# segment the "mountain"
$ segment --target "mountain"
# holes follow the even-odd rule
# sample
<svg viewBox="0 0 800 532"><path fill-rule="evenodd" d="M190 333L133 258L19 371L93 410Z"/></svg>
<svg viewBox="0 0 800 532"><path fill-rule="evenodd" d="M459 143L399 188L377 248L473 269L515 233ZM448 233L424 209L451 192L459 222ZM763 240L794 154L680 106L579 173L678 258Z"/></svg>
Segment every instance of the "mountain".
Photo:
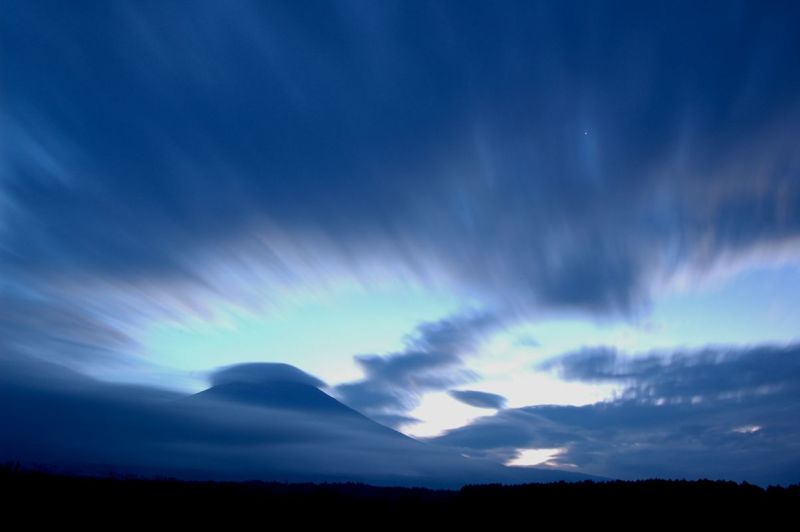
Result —
<svg viewBox="0 0 800 532"><path fill-rule="evenodd" d="M321 390L322 382L290 366L257 364L225 369L212 376L212 387L190 397L153 388L106 383L60 371L21 372L8 365L0 375L0 460L54 467L66 472L91 472L198 479L233 480L271 480L301 482L358 482L388 486L459 487L464 484L541 482L559 480L582 480L590 477L574 473L534 468L509 468L492 461L463 457L458 449L415 440L378 423L349 408Z"/></svg>
<svg viewBox="0 0 800 532"><path fill-rule="evenodd" d="M347 432L357 437L355 445L364 456L386 456L382 465L388 464L397 469L410 468L425 471L429 478L423 484L437 486L450 486L462 483L499 482L512 483L584 480L591 477L577 473L537 468L511 468L486 460L463 457L458 450L428 442L421 442L376 422L342 403L319 389L324 383L290 366L273 364L249 364L247 373L235 368L223 370L225 378L215 375L211 380L217 384L190 397L190 401L196 401L195 406L219 402L236 407L262 409L266 412L284 411L292 413L294 421L306 420L321 430L320 419L336 424L334 432ZM331 480L355 480L374 483L406 484L409 479L392 475L383 480L377 476L381 467L370 466L371 477L361 477L356 466L348 465L345 475ZM318 453L318 458L327 454L336 455L340 440L329 438L325 451ZM330 433L320 430L317 437L330 438Z"/></svg>
<svg viewBox="0 0 800 532"><path fill-rule="evenodd" d="M292 382L272 382L261 384L232 382L211 387L194 395L195 398L227 401L240 403L258 407L289 409L307 412L323 412L347 415L361 415L354 410L346 406L316 387L305 384Z"/></svg>
<svg viewBox="0 0 800 532"><path fill-rule="evenodd" d="M193 395L188 399L196 401L218 401L250 407L292 412L299 418L307 417L311 419L317 416L326 416L330 419L340 419L349 426L391 437L407 440L412 440L403 434L376 422L364 415L340 402L315 386L303 382L267 381L262 383L246 382L226 382L207 389Z"/></svg>

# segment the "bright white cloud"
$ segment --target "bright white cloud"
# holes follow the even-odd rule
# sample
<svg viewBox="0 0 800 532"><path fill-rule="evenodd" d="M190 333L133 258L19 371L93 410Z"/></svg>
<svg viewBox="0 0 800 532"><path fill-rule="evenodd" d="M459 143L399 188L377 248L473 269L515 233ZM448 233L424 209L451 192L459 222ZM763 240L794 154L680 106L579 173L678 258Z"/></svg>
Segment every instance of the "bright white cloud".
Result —
<svg viewBox="0 0 800 532"><path fill-rule="evenodd" d="M465 426L477 418L491 413L493 411L467 405L451 397L445 392L437 392L426 395L418 406L410 412L410 416L420 420L420 422L401 427L402 432L413 437L434 437L442 434L447 430Z"/></svg>
<svg viewBox="0 0 800 532"><path fill-rule="evenodd" d="M521 467L541 465L546 465L567 450L564 448L541 448L539 449L524 449L519 452L518 456L506 462L507 466Z"/></svg>

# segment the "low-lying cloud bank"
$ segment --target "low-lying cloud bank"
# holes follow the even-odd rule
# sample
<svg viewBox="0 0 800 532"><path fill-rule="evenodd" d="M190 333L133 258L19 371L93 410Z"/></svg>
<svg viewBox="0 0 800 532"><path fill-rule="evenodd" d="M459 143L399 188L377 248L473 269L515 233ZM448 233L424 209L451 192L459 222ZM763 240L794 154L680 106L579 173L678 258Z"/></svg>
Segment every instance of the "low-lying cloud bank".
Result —
<svg viewBox="0 0 800 532"><path fill-rule="evenodd" d="M461 448L464 453L505 461L516 457L521 449L564 449L550 464L594 474L627 479L651 477L688 478L712 477L763 483L792 483L800 480L800 344L784 346L764 346L745 348L710 347L699 351L626 356L610 348L594 348L564 355L538 367L556 371L564 378L585 381L611 381L623 384L623 390L614 400L581 407L541 405L504 410L430 440L440 444Z"/></svg>

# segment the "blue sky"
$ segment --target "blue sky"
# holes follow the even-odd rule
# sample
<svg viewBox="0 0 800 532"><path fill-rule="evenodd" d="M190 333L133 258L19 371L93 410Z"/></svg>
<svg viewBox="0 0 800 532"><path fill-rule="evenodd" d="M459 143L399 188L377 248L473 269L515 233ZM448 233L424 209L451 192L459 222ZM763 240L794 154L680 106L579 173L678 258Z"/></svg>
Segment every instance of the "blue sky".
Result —
<svg viewBox="0 0 800 532"><path fill-rule="evenodd" d="M217 368L254 362L287 363L324 380L326 392L369 417L413 436L514 466L538 463L600 475L708 474L783 480L800 471L800 451L787 443L798 428L785 418L798 413L795 355L800 341L800 57L799 10L790 2L667 2L353 2L341 2L130 2L3 2L0 8L0 127L0 358L13 364L52 364L111 385L133 384L183 393L201 391ZM686 382L694 362L719 378L744 370L743 389L697 388L688 400L647 373L573 373L572 362L597 352L616 354L601 360L624 372L629 360L661 360L664 377ZM640 434L641 461L620 461L605 441L592 452L591 422L569 425L570 415L605 420L608 407L627 414L609 420L621 433ZM768 461L761 470L736 471L732 456L758 450L738 440L750 426L783 461ZM664 468L681 449L676 435L688 418L698 435L697 458L677 473ZM657 430L642 434L642 406L674 408ZM762 355L775 373L751 371ZM731 413L746 406L755 412L745 421ZM705 468L701 452L723 457ZM559 423L558 436L540 436Z"/></svg>

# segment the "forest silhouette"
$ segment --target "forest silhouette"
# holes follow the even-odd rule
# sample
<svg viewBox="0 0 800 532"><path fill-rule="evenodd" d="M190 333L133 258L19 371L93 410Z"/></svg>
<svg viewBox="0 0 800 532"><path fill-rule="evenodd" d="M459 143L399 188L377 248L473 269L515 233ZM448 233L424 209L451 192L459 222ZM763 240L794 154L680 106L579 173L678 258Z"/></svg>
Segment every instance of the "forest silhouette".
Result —
<svg viewBox="0 0 800 532"><path fill-rule="evenodd" d="M27 469L12 464L0 467L0 492L7 515L27 516L27 524L154 524L171 521L186 524L247 524L256 528L277 528L282 530L309 523L345 524L374 527L444 523L451 525L490 523L494 526L530 523L524 528L536 528L536 523L587 524L612 524L627 527L644 518L654 525L725 524L757 523L760 527L792 518L800 506L800 485L761 487L743 482L699 480L582 481L515 485L467 485L455 491L420 488L380 487L355 483L321 484L310 483L189 481L130 477L75 476Z"/></svg>

